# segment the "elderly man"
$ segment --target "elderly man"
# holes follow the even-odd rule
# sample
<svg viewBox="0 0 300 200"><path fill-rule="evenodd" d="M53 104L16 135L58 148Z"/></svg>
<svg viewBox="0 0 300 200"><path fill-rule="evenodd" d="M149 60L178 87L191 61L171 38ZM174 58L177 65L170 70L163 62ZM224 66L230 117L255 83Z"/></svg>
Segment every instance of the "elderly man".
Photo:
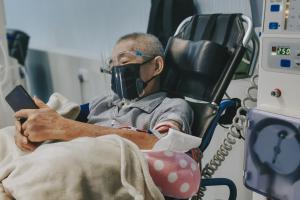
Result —
<svg viewBox="0 0 300 200"><path fill-rule="evenodd" d="M17 199L134 199L163 199L162 195L150 177L147 163L139 149L151 149L158 140L157 134L168 132L169 128L177 129L190 134L190 127L193 117L192 110L184 100L167 98L165 93L160 91L160 75L164 67L163 51L161 43L152 35L141 33L133 33L121 37L114 47L107 71L112 74L111 87L115 94L104 98L97 98L89 104L88 124L64 118L55 111L38 99L34 99L39 108L33 110L27 109L19 111L15 115L17 119L28 118L23 124L16 120L16 131L12 127L0 130L0 200L12 198ZM182 188L176 189L185 193L195 192L197 187L193 188L186 183L182 183ZM154 169L164 169L161 161L154 163ZM196 173L196 168L189 164L189 169ZM17 146L13 145L14 139Z"/></svg>
<svg viewBox="0 0 300 200"><path fill-rule="evenodd" d="M159 76L163 70L164 66L164 54L162 46L158 39L152 35L141 33L133 33L121 37L117 42L113 50L111 59L109 62L109 70L112 75L112 90L117 94L114 96L97 99L90 103L90 113L88 117L88 123L83 123L63 118L54 111L50 109L42 102L36 99L36 104L41 108L37 110L22 110L16 113L17 118L25 117L27 120L22 126L17 120L16 124L17 130L16 143L19 148L25 151L32 151L42 142L48 140L56 140L67 141L79 137L96 137L114 133L135 143L142 149L151 149L158 139L154 135L135 130L150 130L154 129L162 133L166 132L170 128L174 128L190 134L190 126L192 122L192 110L184 100L180 99L169 99L164 92L160 92L160 80ZM130 129L124 129L124 127L130 127Z"/></svg>

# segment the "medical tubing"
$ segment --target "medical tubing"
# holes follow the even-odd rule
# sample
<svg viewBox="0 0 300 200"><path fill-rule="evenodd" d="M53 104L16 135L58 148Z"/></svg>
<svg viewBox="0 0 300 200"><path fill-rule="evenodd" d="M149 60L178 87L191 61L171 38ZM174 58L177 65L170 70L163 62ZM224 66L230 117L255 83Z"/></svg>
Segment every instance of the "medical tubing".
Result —
<svg viewBox="0 0 300 200"><path fill-rule="evenodd" d="M1 85L3 82L6 82L7 76L5 76L6 71L5 68L8 67L8 55L6 53L4 46L4 41L2 44L0 40L0 46L2 53L4 57L4 66L1 66L0 64L0 68L1 72L3 69L4 77L2 80L0 80Z"/></svg>
<svg viewBox="0 0 300 200"><path fill-rule="evenodd" d="M257 98L254 92L258 89L257 81L258 75L255 75L251 77L250 86L247 90L247 95L242 101L242 106L238 109L236 114L232 121L232 123L229 128L226 137L213 157L205 166L202 171L202 177L206 179L212 178L214 174L229 154L237 140L235 139L240 139L245 136L245 132L247 124L247 112L250 107L246 104L252 102L254 103L257 102ZM197 196L197 200L201 200L204 196L204 192L206 191L206 187L200 187Z"/></svg>
<svg viewBox="0 0 300 200"><path fill-rule="evenodd" d="M2 93L2 89L3 83L4 85L6 81L7 82L8 75L7 72L8 69L7 69L9 65L8 64L8 57L5 50L4 45L5 43L0 41L0 48L4 58L4 67L3 65L2 67L0 63L0 77L2 77L4 78L0 78L0 98L4 99L4 97Z"/></svg>

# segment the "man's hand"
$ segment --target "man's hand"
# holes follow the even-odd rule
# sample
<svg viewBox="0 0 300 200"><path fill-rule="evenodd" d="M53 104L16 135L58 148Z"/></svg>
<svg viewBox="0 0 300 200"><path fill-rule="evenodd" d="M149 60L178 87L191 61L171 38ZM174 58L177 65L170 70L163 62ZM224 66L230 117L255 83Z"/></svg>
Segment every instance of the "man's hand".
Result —
<svg viewBox="0 0 300 200"><path fill-rule="evenodd" d="M15 115L16 118L25 118L27 119L18 130L20 134L16 136L16 142L18 146L22 149L27 150L34 150L38 145L35 144L41 142L48 140L61 140L66 141L71 140L75 138L82 137L96 137L105 135L116 134L120 136L130 140L138 145L142 149L151 149L158 139L154 136L147 133L142 133L130 130L125 130L84 123L78 122L64 118L57 113L57 112L50 108L40 100L34 99L35 102L39 109L25 109L18 111ZM159 130L165 129L164 127L160 127ZM173 127L174 125L170 126Z"/></svg>
<svg viewBox="0 0 300 200"><path fill-rule="evenodd" d="M23 135L22 134L21 124L20 121L17 120L15 123L16 130L15 141L16 145L23 151L27 152L31 152L35 150L40 144L41 143L33 143L28 140L28 138Z"/></svg>
<svg viewBox="0 0 300 200"><path fill-rule="evenodd" d="M27 120L21 126L20 130L21 135L17 135L16 143L22 141L26 143L25 138L27 138L27 144L33 144L29 142L42 142L48 140L58 140L63 139L65 131L64 129L69 126L64 122L66 122L65 118L61 117L58 113L49 107L44 103L40 100L34 97L34 100L39 109L25 109L18 111L15 115L16 118L26 118Z"/></svg>

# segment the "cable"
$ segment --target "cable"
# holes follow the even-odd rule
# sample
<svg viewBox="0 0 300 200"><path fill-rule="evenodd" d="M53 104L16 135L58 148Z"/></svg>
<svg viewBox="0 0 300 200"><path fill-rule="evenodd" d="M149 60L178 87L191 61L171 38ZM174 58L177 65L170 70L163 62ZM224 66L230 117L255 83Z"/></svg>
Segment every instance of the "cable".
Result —
<svg viewBox="0 0 300 200"><path fill-rule="evenodd" d="M225 129L229 129L229 126L224 125L220 123L217 124L219 125L223 128Z"/></svg>
<svg viewBox="0 0 300 200"><path fill-rule="evenodd" d="M6 103L4 100L4 89L8 90L7 89L6 83L7 84L9 80L9 74L8 70L9 66L8 63L9 63L8 59L8 55L6 53L5 44L5 40L1 40L3 38L0 38L0 56L0 58L2 53L3 57L3 65L0 64L0 108L1 112L5 112L7 111L6 107L7 107ZM0 117L0 127L5 125L5 124L9 125L11 123L5 116L4 118L2 113Z"/></svg>
<svg viewBox="0 0 300 200"><path fill-rule="evenodd" d="M247 113L250 107L247 103L253 102L253 103L257 102L257 97L253 93L257 91L258 87L257 82L258 75L254 75L251 79L250 83L250 87L247 89L247 93L246 97L242 101L242 106L238 109L236 114L232 121L232 123L229 127L226 138L225 138L217 151L214 155L212 159L206 164L202 171L202 178L211 178L229 154L237 140L236 139L245 139L245 132L247 125ZM200 200L204 197L204 193L207 189L204 187L200 187L198 192L196 196L191 199L194 200Z"/></svg>
<svg viewBox="0 0 300 200"><path fill-rule="evenodd" d="M6 51L4 47L4 41L2 44L0 39L0 46L2 54L4 59L3 58L4 62L4 66L3 67L0 63L0 77L1 75L0 82L0 98L4 99L3 92L2 94L2 89L3 85L7 82L8 76L8 72L7 74L8 69L7 69L9 65L8 64L8 54L7 56Z"/></svg>
<svg viewBox="0 0 300 200"><path fill-rule="evenodd" d="M231 99L231 98L226 91L225 94L226 98Z"/></svg>
<svg viewBox="0 0 300 200"><path fill-rule="evenodd" d="M79 82L80 86L80 94L81 104L82 104L86 103L84 99L84 87L83 89L85 81L85 80L83 76L83 74L79 74L78 77Z"/></svg>
<svg viewBox="0 0 300 200"><path fill-rule="evenodd" d="M8 54L7 56L6 51L4 47L4 42L2 45L0 40L0 46L2 53L2 54L4 58L4 66L1 66L0 64L0 68L1 74L3 73L4 78L0 80L1 81L0 83L2 87L2 83L6 82L7 78L6 73L7 70L5 69L9 66L8 63Z"/></svg>

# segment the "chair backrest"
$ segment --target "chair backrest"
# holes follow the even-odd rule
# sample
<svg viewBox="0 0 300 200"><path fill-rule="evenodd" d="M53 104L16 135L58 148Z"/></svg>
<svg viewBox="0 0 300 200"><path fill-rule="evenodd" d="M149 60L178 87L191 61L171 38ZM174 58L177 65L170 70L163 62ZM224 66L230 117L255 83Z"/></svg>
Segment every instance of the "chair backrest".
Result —
<svg viewBox="0 0 300 200"><path fill-rule="evenodd" d="M192 130L194 135L202 137L205 133L214 117L218 108L218 105L222 99L237 68L243 56L245 49L243 45L243 41L245 33L241 14L214 14L210 15L195 15L187 22L177 32L175 36L170 38L165 51L166 61L166 66L162 75L162 88L169 93L170 96L183 97L189 102L194 111L195 118Z"/></svg>

